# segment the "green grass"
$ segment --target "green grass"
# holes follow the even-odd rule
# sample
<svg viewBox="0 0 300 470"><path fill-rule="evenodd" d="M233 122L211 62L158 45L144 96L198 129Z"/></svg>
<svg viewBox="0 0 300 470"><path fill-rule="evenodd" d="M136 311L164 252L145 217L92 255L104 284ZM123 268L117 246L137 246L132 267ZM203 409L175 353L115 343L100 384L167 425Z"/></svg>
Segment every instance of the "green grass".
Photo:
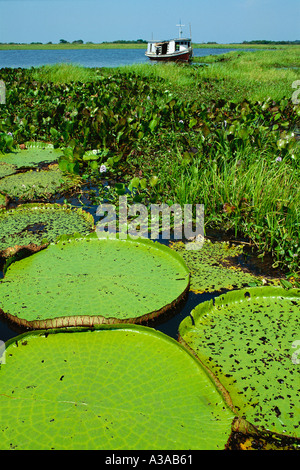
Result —
<svg viewBox="0 0 300 470"><path fill-rule="evenodd" d="M300 172L296 165L292 166L277 160L277 153L267 148L267 143L265 150L260 152L249 145L233 154L224 144L214 158L204 157L200 152L193 157L191 161L184 161L183 154L178 148L169 146L161 150L150 148L147 156L145 150L139 164L145 178L147 172L157 174L159 182L156 189L161 198L160 202L165 202L169 204L205 204L205 229L216 229L224 233L232 233L236 238L245 237L258 249L260 254L271 253L274 261L274 267L280 266L284 272L296 273L299 269L300 249L299 241L300 219Z"/></svg>
<svg viewBox="0 0 300 470"><path fill-rule="evenodd" d="M223 99L237 102L246 99L253 101L263 101L270 97L276 100L290 97L293 91L292 83L299 78L300 56L300 46L282 47L274 50L258 50L254 52L236 51L220 55L214 55L202 57L194 57L192 66L183 65L179 66L173 63L159 64L137 64L125 66L115 69L125 74L134 73L145 79L161 79L161 85L177 96L186 100L201 100L206 103L218 99Z"/></svg>
<svg viewBox="0 0 300 470"><path fill-rule="evenodd" d="M35 80L46 83L51 82L58 84L61 83L80 82L84 83L94 81L99 79L99 74L97 70L88 68L75 64L68 64L65 63L61 64L47 65L31 70L32 79Z"/></svg>
<svg viewBox="0 0 300 470"><path fill-rule="evenodd" d="M200 88L204 87L204 94L206 93L205 88L210 86L210 94L217 94L219 89L220 94L224 93L224 98L236 101L245 98L254 101L259 100L263 101L269 97L275 100L279 100L286 97L290 98L292 91L292 83L299 78L300 56L300 46L294 46L281 50L269 51L261 50L253 52L230 52L224 55L195 58L195 63L204 63L209 65L199 69L197 77Z"/></svg>
<svg viewBox="0 0 300 470"><path fill-rule="evenodd" d="M35 50L76 49L146 49L147 45L144 43L141 44L135 43L130 44L113 42L112 43L106 42L108 43L97 43L75 44L70 43L62 44L14 44L0 43L0 50ZM274 50L279 49L284 49L291 46L268 44L264 45L258 44L205 44L193 43L193 47L196 49L206 49L204 48L215 49L226 48L235 49L270 49ZM294 45L290 47L298 47Z"/></svg>

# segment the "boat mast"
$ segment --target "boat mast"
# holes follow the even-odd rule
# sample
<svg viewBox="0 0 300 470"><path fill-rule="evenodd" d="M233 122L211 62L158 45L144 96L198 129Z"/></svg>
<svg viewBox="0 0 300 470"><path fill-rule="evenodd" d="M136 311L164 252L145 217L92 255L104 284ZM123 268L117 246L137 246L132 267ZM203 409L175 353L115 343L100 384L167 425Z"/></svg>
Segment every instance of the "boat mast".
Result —
<svg viewBox="0 0 300 470"><path fill-rule="evenodd" d="M182 25L181 23L181 19L180 21L180 24L175 25L178 27L179 27L179 38L182 38L182 27L186 25Z"/></svg>

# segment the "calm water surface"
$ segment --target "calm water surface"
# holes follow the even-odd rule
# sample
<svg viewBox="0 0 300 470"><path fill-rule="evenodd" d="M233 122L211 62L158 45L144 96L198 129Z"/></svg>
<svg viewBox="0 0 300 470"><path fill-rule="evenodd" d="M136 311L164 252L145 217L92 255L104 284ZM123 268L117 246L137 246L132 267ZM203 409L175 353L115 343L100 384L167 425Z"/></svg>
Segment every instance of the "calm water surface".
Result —
<svg viewBox="0 0 300 470"><path fill-rule="evenodd" d="M23 68L38 67L44 65L60 63L68 63L77 64L86 67L116 67L124 65L146 63L150 61L145 56L145 49L83 49L79 50L10 50L0 51L0 68L8 67L13 68L19 67ZM220 55L236 49L194 49L194 56Z"/></svg>

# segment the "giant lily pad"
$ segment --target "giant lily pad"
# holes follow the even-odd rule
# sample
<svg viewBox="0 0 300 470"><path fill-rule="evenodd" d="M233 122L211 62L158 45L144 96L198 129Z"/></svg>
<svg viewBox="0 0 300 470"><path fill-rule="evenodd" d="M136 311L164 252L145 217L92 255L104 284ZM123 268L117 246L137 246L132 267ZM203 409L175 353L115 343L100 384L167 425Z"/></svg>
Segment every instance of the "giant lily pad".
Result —
<svg viewBox="0 0 300 470"><path fill-rule="evenodd" d="M6 207L8 201L6 200L8 199L7 196L4 195L0 193L0 209L2 209Z"/></svg>
<svg viewBox="0 0 300 470"><path fill-rule="evenodd" d="M24 204L12 209L0 211L0 253L6 257L11 255L16 247L22 247L30 244L41 245L45 239L49 242L53 241L59 236L63 234L71 234L78 233L82 235L86 235L94 229L94 220L92 215L80 209L72 209L66 205L54 204Z"/></svg>
<svg viewBox="0 0 300 470"><path fill-rule="evenodd" d="M247 286L251 283L262 283L261 278L243 270L240 268L231 264L229 259L234 259L242 253L242 247L231 246L225 242L217 242L213 243L206 239L201 249L193 250L186 249L185 244L181 242L172 242L170 246L182 256L190 270L191 274L191 282L190 287L193 292L199 293L212 292L239 288Z"/></svg>
<svg viewBox="0 0 300 470"><path fill-rule="evenodd" d="M22 199L23 201L42 199L47 199L57 193L65 192L78 185L78 178L67 176L60 171L56 164L49 169L40 171L29 171L22 173L14 174L0 179L0 191L12 198Z"/></svg>
<svg viewBox="0 0 300 470"><path fill-rule="evenodd" d="M300 338L299 320L300 302L300 289L285 290L280 287L257 287L230 292L211 301L200 304L192 311L191 316L182 321L179 328L180 340L191 348L198 357L212 372L228 391L236 410L259 429L300 438L299 413L299 363L292 360L293 348Z"/></svg>
<svg viewBox="0 0 300 470"><path fill-rule="evenodd" d="M0 285L0 307L11 320L30 328L45 328L70 325L90 325L99 323L147 321L175 307L187 294L189 286L189 272L181 257L167 247L149 240L115 239L100 239L94 234L80 239L73 238L50 245L44 250L10 265Z"/></svg>
<svg viewBox="0 0 300 470"><path fill-rule="evenodd" d="M26 333L9 341L6 345L5 363L0 368L1 449L37 450L64 449L123 449L127 450L150 449L184 450L199 449L224 449L231 432L234 415L226 405L220 394L195 358L174 340L148 327L118 325L114 327L104 327L91 330L74 328Z"/></svg>
<svg viewBox="0 0 300 470"><path fill-rule="evenodd" d="M16 171L16 166L12 164L3 162L0 162L0 178L14 174ZM0 157L1 159L1 155Z"/></svg>
<svg viewBox="0 0 300 470"><path fill-rule="evenodd" d="M14 152L7 153L3 155L0 155L0 164L6 164L12 166L16 169L25 168L37 167L40 163L52 163L57 161L62 152L60 149L54 149L53 144L48 144L36 142L26 143L26 149L19 149Z"/></svg>

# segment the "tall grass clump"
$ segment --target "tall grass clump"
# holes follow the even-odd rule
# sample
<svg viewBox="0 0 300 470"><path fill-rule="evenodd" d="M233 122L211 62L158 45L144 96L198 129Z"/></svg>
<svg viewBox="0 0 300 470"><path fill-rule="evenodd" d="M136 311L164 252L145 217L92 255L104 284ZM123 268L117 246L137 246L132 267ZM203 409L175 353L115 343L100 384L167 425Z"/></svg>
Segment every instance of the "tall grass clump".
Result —
<svg viewBox="0 0 300 470"><path fill-rule="evenodd" d="M196 58L194 63L199 63L204 62L209 65L199 68L196 77L201 95L204 96L206 91L210 93L212 97L220 96L221 98L230 99L236 101L244 98L254 101L259 101L270 97L275 100L279 100L287 97L290 98L292 91L292 83L299 78L300 56L300 47L294 46L283 50L269 51L260 50L253 52L238 51L232 52L222 55Z"/></svg>
<svg viewBox="0 0 300 470"><path fill-rule="evenodd" d="M274 267L280 267L287 273L300 275L300 242L299 238L300 228L300 172L270 155L260 155L256 153L238 152L233 160L230 155L223 154L222 158L207 161L200 155L195 157L191 163L183 163L182 159L166 160L159 170L161 186L169 189L163 202L182 204L204 204L205 210L205 229L215 229L224 234L231 233L237 238L247 238L252 246L256 248L261 256L271 252L274 262Z"/></svg>
<svg viewBox="0 0 300 470"><path fill-rule="evenodd" d="M73 82L82 82L82 83L94 81L99 78L99 72L97 72L97 69L92 69L84 67L79 65L74 64L58 63L60 64L49 65L45 65L39 68L31 69L32 79L40 82L45 83L51 82L57 84L63 84Z"/></svg>

